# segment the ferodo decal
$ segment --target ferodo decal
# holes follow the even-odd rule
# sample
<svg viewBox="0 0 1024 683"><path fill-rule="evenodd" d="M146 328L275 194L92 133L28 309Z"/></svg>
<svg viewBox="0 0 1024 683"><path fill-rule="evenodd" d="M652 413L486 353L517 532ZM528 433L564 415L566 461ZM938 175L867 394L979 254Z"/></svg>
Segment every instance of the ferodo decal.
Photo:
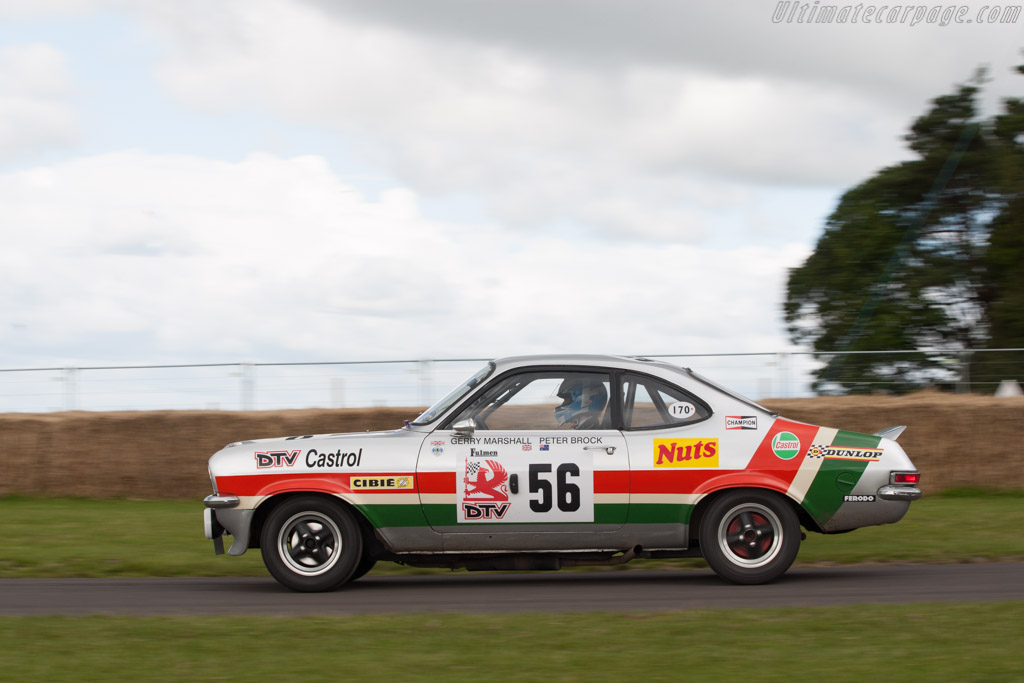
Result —
<svg viewBox="0 0 1024 683"><path fill-rule="evenodd" d="M350 488L353 490L390 490L413 489L413 476L385 476L383 477L351 477L350 482Z"/></svg>
<svg viewBox="0 0 1024 683"><path fill-rule="evenodd" d="M843 495L843 502L875 502L875 495Z"/></svg>
<svg viewBox="0 0 1024 683"><path fill-rule="evenodd" d="M790 460L796 456L800 451L801 445L799 438L791 432L785 431L777 433L772 441L771 447L774 454L779 458L785 460Z"/></svg>
<svg viewBox="0 0 1024 683"><path fill-rule="evenodd" d="M816 445L812 445L808 450L807 458L821 458L831 460L876 461L880 459L883 453L883 448L857 447L843 447Z"/></svg>
<svg viewBox="0 0 1024 683"><path fill-rule="evenodd" d="M300 452L298 449L291 451L277 451L255 452L254 457L256 461L256 468L261 469L280 467L290 467L294 465Z"/></svg>
<svg viewBox="0 0 1024 683"><path fill-rule="evenodd" d="M654 449L653 455L655 468L667 467L676 468L690 467L699 468L717 468L719 464L719 443L718 439L653 439Z"/></svg>

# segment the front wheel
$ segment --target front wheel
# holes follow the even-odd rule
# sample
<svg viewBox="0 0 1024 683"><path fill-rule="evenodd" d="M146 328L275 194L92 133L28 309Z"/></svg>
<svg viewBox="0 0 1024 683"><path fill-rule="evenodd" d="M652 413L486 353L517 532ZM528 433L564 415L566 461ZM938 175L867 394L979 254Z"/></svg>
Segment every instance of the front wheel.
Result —
<svg viewBox="0 0 1024 683"><path fill-rule="evenodd" d="M739 584L758 584L770 581L783 574L796 558L801 538L799 520L791 507L776 494L765 491L744 490L727 492L712 502L701 520L699 534L701 551L709 565L722 579Z"/></svg>
<svg viewBox="0 0 1024 683"><path fill-rule="evenodd" d="M360 561L352 575L347 581L355 581L363 576L373 569L377 562L376 559L365 555Z"/></svg>
<svg viewBox="0 0 1024 683"><path fill-rule="evenodd" d="M264 526L261 539L261 550L265 565L273 577L283 585L296 591L315 592L333 590L349 580L362 557L362 538L358 524L349 511L331 500L314 496L301 496L285 502L271 512Z"/></svg>

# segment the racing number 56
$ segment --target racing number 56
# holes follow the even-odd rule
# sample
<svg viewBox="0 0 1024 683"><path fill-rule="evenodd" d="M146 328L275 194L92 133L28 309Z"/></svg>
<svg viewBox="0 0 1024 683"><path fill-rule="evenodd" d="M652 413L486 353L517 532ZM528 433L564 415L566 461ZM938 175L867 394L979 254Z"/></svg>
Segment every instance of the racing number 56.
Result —
<svg viewBox="0 0 1024 683"><path fill-rule="evenodd" d="M541 493L539 498L531 498L530 507L534 512L543 513L548 512L552 509L553 501L557 502L558 509L563 512L576 512L580 507L580 489L578 485L569 481L569 477L580 477L580 468L573 462L559 464L555 472L555 478L554 495L551 481L546 477L542 476L550 473L552 469L551 463L534 463L529 465L529 493Z"/></svg>

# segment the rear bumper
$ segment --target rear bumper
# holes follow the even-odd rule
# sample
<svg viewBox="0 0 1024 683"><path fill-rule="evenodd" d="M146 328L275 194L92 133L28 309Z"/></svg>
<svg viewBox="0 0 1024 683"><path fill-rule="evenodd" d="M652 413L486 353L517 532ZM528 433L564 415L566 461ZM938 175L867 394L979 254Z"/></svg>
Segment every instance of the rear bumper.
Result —
<svg viewBox="0 0 1024 683"><path fill-rule="evenodd" d="M921 498L922 492L919 488L910 486L901 486L887 485L878 489L877 494L880 499L892 501L915 501Z"/></svg>

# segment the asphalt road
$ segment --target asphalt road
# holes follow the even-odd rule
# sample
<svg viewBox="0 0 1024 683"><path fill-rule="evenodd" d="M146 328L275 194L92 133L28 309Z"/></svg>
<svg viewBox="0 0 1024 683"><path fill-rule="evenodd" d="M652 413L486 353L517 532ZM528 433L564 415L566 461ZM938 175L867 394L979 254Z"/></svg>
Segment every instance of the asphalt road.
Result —
<svg viewBox="0 0 1024 683"><path fill-rule="evenodd" d="M771 585L735 586L723 583L708 571L495 574L491 573L418 576L376 576L370 575L337 592L325 594L297 594L281 587L270 578L0 579L0 615L74 615L97 614L140 615L334 615L455 612L488 613L615 611L663 611L702 608L738 608L784 606L815 606L932 601L992 601L1024 599L1024 563L983 563L950 565L862 566L793 569Z"/></svg>

